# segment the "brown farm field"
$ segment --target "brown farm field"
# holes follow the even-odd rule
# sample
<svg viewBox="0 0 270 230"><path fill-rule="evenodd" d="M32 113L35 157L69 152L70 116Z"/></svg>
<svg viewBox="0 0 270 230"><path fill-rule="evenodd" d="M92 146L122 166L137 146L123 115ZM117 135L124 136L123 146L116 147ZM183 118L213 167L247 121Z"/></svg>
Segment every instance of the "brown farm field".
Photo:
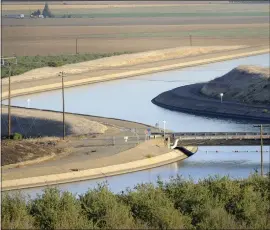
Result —
<svg viewBox="0 0 270 230"><path fill-rule="evenodd" d="M224 2L217 2L212 4L195 2L190 3L172 2L129 2L125 4L121 2L91 2L75 4L71 2L66 5L55 2L49 2L50 8L57 18L43 19L29 19L29 13L38 8L42 10L43 4L34 2L26 4L18 2L10 4L4 3L2 7L2 47L2 55L6 56L14 54L21 56L38 55L74 54L76 50L76 38L79 53L91 53L136 52L193 45L193 46L244 45L254 46L268 44L269 34L269 10L266 4L231 4ZM25 13L25 19L8 18L8 15ZM70 14L73 18L62 18L66 14Z"/></svg>

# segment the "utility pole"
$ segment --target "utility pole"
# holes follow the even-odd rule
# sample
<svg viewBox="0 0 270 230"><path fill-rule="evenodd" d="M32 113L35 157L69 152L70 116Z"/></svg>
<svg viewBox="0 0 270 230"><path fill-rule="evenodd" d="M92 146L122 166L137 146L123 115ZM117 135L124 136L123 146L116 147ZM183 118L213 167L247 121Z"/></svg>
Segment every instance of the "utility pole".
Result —
<svg viewBox="0 0 270 230"><path fill-rule="evenodd" d="M190 45L191 47L192 45L192 35L189 35Z"/></svg>
<svg viewBox="0 0 270 230"><path fill-rule="evenodd" d="M17 57L15 55L12 57L1 57L1 66L5 66L5 60L7 60L8 74L8 106L8 137L10 140L11 136L11 129L12 131L11 124L11 82L12 64L18 65L17 64ZM10 61L8 60L14 60L15 58L15 62L13 63Z"/></svg>
<svg viewBox="0 0 270 230"><path fill-rule="evenodd" d="M10 140L11 136L11 66L9 62L8 66L9 70L9 81L8 96L8 137Z"/></svg>
<svg viewBox="0 0 270 230"><path fill-rule="evenodd" d="M76 38L76 54L78 54L78 38Z"/></svg>
<svg viewBox="0 0 270 230"><path fill-rule="evenodd" d="M260 127L260 140L261 154L261 176L265 175L263 173L263 125L262 124L258 126L253 126L256 127ZM270 127L270 126L266 125L264 127Z"/></svg>
<svg viewBox="0 0 270 230"><path fill-rule="evenodd" d="M62 120L63 124L62 122L63 128L63 141L65 138L65 106L64 91L64 74L65 74L62 70L59 74L60 77L61 75L62 81L62 107L63 111L62 109L63 122Z"/></svg>

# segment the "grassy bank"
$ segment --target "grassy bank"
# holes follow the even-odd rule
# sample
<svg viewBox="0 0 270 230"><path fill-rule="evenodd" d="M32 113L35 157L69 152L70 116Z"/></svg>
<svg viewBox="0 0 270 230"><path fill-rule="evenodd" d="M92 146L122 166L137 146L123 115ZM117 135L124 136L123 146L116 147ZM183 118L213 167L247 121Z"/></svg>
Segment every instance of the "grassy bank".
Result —
<svg viewBox="0 0 270 230"><path fill-rule="evenodd" d="M72 55L68 55L46 56L18 56L17 59L17 65L12 65L12 67L11 76L18 75L37 68L45 67L49 66L50 67L56 67L61 66L67 64L78 63L80 62L93 60L101 58L119 55L123 54L132 53L130 52L115 52L113 53L107 53L101 54L89 53ZM1 70L1 77L4 78L9 76L9 72L8 68L2 67Z"/></svg>
<svg viewBox="0 0 270 230"><path fill-rule="evenodd" d="M128 189L120 194L112 194L106 185L99 185L96 189L90 190L77 198L69 192L60 193L57 189L46 189L42 195L31 201L27 201L19 194L11 196L5 194L2 198L2 228L5 229L28 229L32 228L49 229L109 229L135 229L170 229L174 228L179 229L270 229L270 193L269 178L263 178L253 174L252 176L244 180L232 180L226 177L221 178L215 177L205 179L195 184L192 180L184 181L179 177L166 182L158 181L157 186L150 184L142 184L138 185L132 190Z"/></svg>

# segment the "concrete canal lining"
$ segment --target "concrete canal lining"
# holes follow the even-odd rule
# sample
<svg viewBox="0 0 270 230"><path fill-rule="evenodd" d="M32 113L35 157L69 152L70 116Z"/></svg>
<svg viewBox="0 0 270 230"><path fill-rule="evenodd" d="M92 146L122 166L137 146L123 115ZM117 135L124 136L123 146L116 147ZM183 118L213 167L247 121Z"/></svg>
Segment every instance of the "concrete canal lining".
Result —
<svg viewBox="0 0 270 230"><path fill-rule="evenodd" d="M175 150L165 154L158 156L154 157L122 164L113 165L105 167L90 169L79 171L57 174L36 177L32 177L19 179L2 181L2 191L14 190L19 189L38 187L67 183L85 180L95 179L112 176L116 175L129 173L161 166L182 160L188 157L187 152L191 155L197 152L198 148L191 146L187 146L189 147L184 147L185 151Z"/></svg>
<svg viewBox="0 0 270 230"><path fill-rule="evenodd" d="M152 73L166 71L175 69L195 66L212 63L244 57L257 55L267 53L269 53L269 48L265 49L266 48L260 48L259 50L246 52L248 51L241 50L241 52L236 54L217 56L217 57L202 59L194 61L190 61L181 63L166 65L155 67L139 69L140 70L128 71L119 73L103 75L103 76L92 77L88 77L82 76L81 79L75 80L65 81L65 88L83 85L96 83L101 82L122 79ZM21 96L33 93L36 93L59 89L62 87L61 83L53 83L55 84L37 85L33 87L11 90L11 97ZM6 92L2 92L2 100L8 99L8 92L4 91Z"/></svg>

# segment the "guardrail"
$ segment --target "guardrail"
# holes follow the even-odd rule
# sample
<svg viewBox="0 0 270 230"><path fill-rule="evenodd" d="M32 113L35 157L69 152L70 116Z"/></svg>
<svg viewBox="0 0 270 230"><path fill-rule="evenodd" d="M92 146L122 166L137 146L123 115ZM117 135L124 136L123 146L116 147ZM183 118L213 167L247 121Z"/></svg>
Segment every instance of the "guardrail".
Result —
<svg viewBox="0 0 270 230"><path fill-rule="evenodd" d="M260 132L173 132L167 132L166 135L169 135L177 137L182 136L253 136L260 135ZM152 135L163 135L163 133L152 133ZM269 132L265 132L261 134L264 135L270 135L270 133Z"/></svg>
<svg viewBox="0 0 270 230"><path fill-rule="evenodd" d="M262 137L259 135L218 135L214 136L182 136L174 137L181 140L216 140L251 140L259 139ZM270 135L264 135L263 134L262 139L270 139Z"/></svg>

